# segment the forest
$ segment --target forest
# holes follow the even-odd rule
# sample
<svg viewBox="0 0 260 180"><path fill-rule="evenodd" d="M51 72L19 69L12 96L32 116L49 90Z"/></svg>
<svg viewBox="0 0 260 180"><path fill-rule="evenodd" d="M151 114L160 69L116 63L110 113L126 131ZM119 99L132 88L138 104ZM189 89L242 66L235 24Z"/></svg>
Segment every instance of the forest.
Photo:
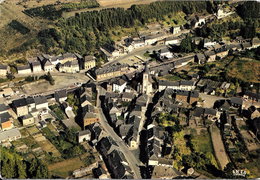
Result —
<svg viewBox="0 0 260 180"><path fill-rule="evenodd" d="M45 164L40 160L35 158L30 161L25 161L21 156L14 148L8 149L4 147L1 146L1 173L2 177L9 179L12 178L24 179L28 178L39 179L48 179L51 177L50 173L46 164Z"/></svg>
<svg viewBox="0 0 260 180"><path fill-rule="evenodd" d="M131 28L143 27L150 20L148 19L156 18L156 20L162 20L164 16L170 13L177 13L181 11L185 12L187 14L191 14L197 12L201 12L206 9L209 9L210 2L201 2L183 1L179 2L171 1L162 1L158 2L155 2L148 5L134 5L125 11L124 8L114 8L97 11L86 12L79 14L78 13L73 17L66 20L60 19L55 23L56 27L51 29L47 29L43 30L38 33L38 38L43 46L41 50L45 51L47 54L57 47L63 51L77 52L83 54L90 54L96 51L104 42L114 44L109 31L114 28L118 27ZM215 9L211 4L210 9Z"/></svg>

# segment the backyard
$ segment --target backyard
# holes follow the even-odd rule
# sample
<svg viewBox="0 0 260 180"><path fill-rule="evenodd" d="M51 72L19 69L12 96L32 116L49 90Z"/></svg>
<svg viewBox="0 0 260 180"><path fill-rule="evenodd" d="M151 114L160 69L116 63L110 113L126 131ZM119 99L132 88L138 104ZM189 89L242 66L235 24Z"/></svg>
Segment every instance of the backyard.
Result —
<svg viewBox="0 0 260 180"><path fill-rule="evenodd" d="M49 107L55 114L58 118L59 119L61 120L65 118L67 116L65 114L60 107L56 104L54 105L49 106Z"/></svg>

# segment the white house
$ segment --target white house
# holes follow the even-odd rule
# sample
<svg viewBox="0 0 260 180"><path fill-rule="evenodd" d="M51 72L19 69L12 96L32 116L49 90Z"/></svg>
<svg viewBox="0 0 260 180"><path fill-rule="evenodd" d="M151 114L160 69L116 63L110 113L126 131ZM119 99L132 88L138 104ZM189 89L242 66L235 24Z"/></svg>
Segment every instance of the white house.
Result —
<svg viewBox="0 0 260 180"><path fill-rule="evenodd" d="M118 81L117 79L115 83L114 81L112 85L112 89L115 93L115 91L120 91L118 92L122 93L126 86L127 82L122 79L118 79Z"/></svg>
<svg viewBox="0 0 260 180"><path fill-rule="evenodd" d="M144 40L140 39L135 40L133 42L134 48L143 47L145 44Z"/></svg>
<svg viewBox="0 0 260 180"><path fill-rule="evenodd" d="M206 24L206 21L204 17L201 16L196 18L197 22L195 24L195 28L204 24Z"/></svg>
<svg viewBox="0 0 260 180"><path fill-rule="evenodd" d="M78 132L78 142L81 143L85 141L83 140L87 141L91 140L91 133L89 129L86 130Z"/></svg>
<svg viewBox="0 0 260 180"><path fill-rule="evenodd" d="M206 38L204 40L204 48L207 48L215 45L216 43L216 41L211 41L210 39Z"/></svg>
<svg viewBox="0 0 260 180"><path fill-rule="evenodd" d="M164 59L165 57L168 58L172 58L173 57L173 53L171 52L170 51L168 48L164 48L166 49L162 49L158 52L160 52L159 55L160 59Z"/></svg>
<svg viewBox="0 0 260 180"><path fill-rule="evenodd" d="M37 110L42 109L48 109L48 105L47 98L44 96L40 96L35 98L34 97L35 106Z"/></svg>
<svg viewBox="0 0 260 180"><path fill-rule="evenodd" d="M170 36L172 37L167 37L165 40L165 45L173 44L177 44L178 42L178 38L174 36Z"/></svg>

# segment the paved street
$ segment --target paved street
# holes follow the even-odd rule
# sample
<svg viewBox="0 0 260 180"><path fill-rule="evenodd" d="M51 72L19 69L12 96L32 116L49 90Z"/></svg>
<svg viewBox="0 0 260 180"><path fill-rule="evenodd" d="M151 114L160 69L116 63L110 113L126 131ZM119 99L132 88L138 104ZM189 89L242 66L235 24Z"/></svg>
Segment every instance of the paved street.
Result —
<svg viewBox="0 0 260 180"><path fill-rule="evenodd" d="M149 51L153 52L152 51L156 50L156 51L160 49L166 48L166 45L157 45L155 46L149 45L135 49L131 52L125 55L123 55L118 58L103 65L103 67L105 67L115 63L119 62L123 60L128 59L133 56L137 55L143 57L144 57L143 54L148 51ZM147 60L149 59L151 58L147 58Z"/></svg>
<svg viewBox="0 0 260 180"><path fill-rule="evenodd" d="M142 179L140 172L140 170L138 166L140 161L139 162L136 158L128 148L120 137L115 133L113 129L108 123L106 118L103 113L102 109L98 108L99 118L99 121L102 126L105 130L117 143L121 151L125 156L130 166L134 172L135 179ZM98 92L98 98L101 94L102 95L105 95L105 91L106 92L103 88L99 87L100 88L97 88ZM99 99L99 97L97 101L97 103L98 107L100 107L101 103Z"/></svg>

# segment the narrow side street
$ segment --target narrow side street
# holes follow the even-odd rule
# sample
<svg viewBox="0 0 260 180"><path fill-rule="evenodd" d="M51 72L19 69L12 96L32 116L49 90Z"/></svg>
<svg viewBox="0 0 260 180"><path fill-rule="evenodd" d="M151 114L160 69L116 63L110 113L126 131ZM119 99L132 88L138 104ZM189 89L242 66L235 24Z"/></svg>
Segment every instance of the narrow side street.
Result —
<svg viewBox="0 0 260 180"><path fill-rule="evenodd" d="M113 128L109 125L107 120L103 113L102 109L98 108L98 111L99 117L99 121L102 126L105 130L117 143L122 153L123 153L127 160L130 166L134 172L135 179L142 179L140 172L139 165L138 161L137 160L130 150L128 148L120 137L114 132ZM101 87L98 87L97 89L99 98L100 95L104 95L106 91ZM98 98L97 101L97 103L98 107L100 107L101 104L101 102Z"/></svg>

